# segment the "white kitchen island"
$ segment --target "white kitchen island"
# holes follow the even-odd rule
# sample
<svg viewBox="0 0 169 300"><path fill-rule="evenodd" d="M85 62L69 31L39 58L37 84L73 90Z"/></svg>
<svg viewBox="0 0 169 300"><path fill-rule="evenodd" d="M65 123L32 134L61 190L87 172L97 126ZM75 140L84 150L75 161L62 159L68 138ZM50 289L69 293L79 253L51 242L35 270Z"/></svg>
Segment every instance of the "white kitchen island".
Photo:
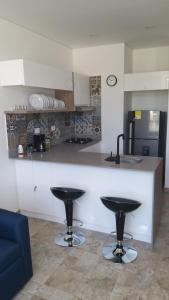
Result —
<svg viewBox="0 0 169 300"><path fill-rule="evenodd" d="M63 186L78 188L85 190L85 194L75 202L74 209L74 218L80 219L83 223L84 228L98 231L108 233L115 230L115 218L112 212L107 209L102 203L100 199L101 196L116 196L140 201L143 204L135 211L126 215L125 231L131 233L134 239L153 244L160 217L160 209L162 205L163 198L162 191L162 159L153 157L144 157L142 162L134 164L124 162L118 165L104 160L107 154L78 152L79 149L72 145L61 145L48 152L42 154L38 153L32 155L32 157L21 159L16 159L16 168L19 208L21 212L29 216L55 221L63 223L65 219L65 210L63 202L54 197L50 191L50 187L55 186ZM13 154L10 158L15 158Z"/></svg>

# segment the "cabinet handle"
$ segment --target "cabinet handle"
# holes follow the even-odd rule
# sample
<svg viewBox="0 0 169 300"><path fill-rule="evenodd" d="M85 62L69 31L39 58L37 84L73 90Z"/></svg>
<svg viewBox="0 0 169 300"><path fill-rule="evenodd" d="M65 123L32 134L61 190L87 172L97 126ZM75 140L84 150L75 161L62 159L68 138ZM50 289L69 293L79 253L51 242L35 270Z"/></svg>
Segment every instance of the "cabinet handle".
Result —
<svg viewBox="0 0 169 300"><path fill-rule="evenodd" d="M34 186L34 192L38 191L37 190L37 186Z"/></svg>

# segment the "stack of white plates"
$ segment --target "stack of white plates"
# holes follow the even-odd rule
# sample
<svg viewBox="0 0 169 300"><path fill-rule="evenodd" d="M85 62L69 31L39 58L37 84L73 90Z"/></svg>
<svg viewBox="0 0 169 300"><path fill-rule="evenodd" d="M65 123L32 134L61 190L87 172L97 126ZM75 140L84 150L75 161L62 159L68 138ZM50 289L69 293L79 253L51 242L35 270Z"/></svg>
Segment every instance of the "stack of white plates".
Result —
<svg viewBox="0 0 169 300"><path fill-rule="evenodd" d="M32 94L29 98L29 103L33 108L38 110L45 109L58 109L65 108L65 104L64 101L62 101L50 96L39 94Z"/></svg>

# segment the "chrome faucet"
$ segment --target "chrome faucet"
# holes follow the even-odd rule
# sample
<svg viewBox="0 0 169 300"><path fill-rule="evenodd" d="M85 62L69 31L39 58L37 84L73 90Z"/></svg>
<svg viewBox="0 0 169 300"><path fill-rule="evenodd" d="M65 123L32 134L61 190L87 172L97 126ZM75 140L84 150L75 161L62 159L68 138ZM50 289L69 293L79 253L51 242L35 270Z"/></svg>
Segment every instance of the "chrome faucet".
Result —
<svg viewBox="0 0 169 300"><path fill-rule="evenodd" d="M115 158L115 162L116 164L120 164L120 160L119 147L119 141L122 136L123 141L125 137L124 134L121 134L117 136L117 153Z"/></svg>

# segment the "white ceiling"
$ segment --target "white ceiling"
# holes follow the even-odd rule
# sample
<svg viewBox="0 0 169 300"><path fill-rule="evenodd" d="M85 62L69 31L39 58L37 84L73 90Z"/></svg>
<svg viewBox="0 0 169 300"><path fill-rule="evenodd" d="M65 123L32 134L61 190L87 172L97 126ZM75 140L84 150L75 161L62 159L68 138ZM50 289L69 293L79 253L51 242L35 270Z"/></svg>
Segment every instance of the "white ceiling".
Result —
<svg viewBox="0 0 169 300"><path fill-rule="evenodd" d="M115 43L125 42L130 46L134 48L149 47L164 45L169 45L169 0L0 0L0 17L15 23L55 41L70 47L75 48L92 46Z"/></svg>

